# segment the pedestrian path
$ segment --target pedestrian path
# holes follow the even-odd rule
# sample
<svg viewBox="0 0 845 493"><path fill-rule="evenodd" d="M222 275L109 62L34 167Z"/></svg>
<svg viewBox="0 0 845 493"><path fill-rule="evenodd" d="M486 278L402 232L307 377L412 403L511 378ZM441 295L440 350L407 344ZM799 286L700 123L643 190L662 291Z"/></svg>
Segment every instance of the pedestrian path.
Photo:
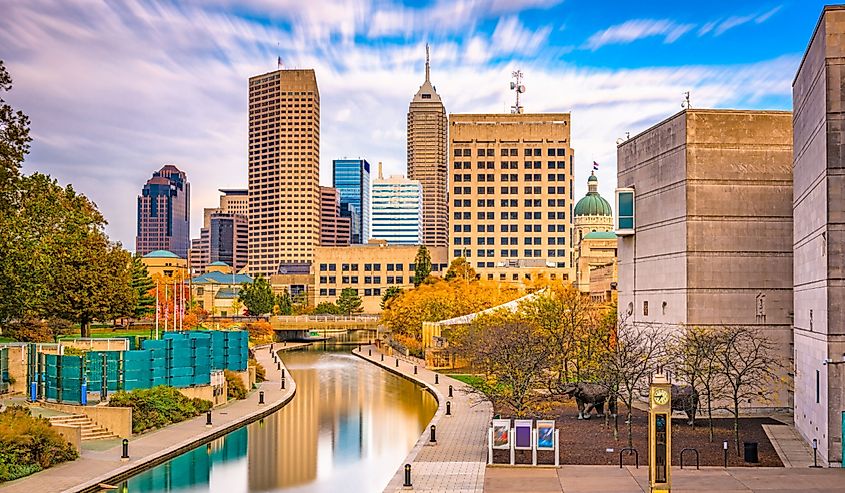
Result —
<svg viewBox="0 0 845 493"><path fill-rule="evenodd" d="M409 454L384 491L391 493L404 490L404 464L411 464L411 474L412 490L417 492L458 493L483 492L485 470L487 459L487 432L493 413L493 405L462 382L426 369L408 360L383 355L375 346L364 346L353 353L386 369L416 381L431 389L439 403L437 412L430 423L436 426L436 444L430 444L430 428L425 431ZM450 404L451 415L446 415L446 402ZM451 398L448 391L450 384L454 390ZM435 385L435 374L440 382Z"/></svg>
<svg viewBox="0 0 845 493"><path fill-rule="evenodd" d="M259 391L251 392L246 399L232 402L212 410L212 427L206 427L206 415L169 426L163 429L133 437L129 443L129 462L121 462L122 446L120 441L108 441L112 446L100 450L84 449L79 459L0 486L0 493L33 493L97 491L99 483L116 484L153 464L158 464L169 458L189 450L200 444L213 440L245 424L267 415L282 407L295 395L295 385L289 374L286 374L285 389L281 389L281 373L268 345L255 348L256 360L264 366L267 380L258 386L264 393L265 404L259 404ZM280 344L276 343L274 350L281 350Z"/></svg>
<svg viewBox="0 0 845 493"><path fill-rule="evenodd" d="M764 425L762 427L773 446L784 466L788 468L797 467L808 467L813 464L813 452L811 448L800 436L792 425ZM828 466L820 456L817 459L819 465Z"/></svg>

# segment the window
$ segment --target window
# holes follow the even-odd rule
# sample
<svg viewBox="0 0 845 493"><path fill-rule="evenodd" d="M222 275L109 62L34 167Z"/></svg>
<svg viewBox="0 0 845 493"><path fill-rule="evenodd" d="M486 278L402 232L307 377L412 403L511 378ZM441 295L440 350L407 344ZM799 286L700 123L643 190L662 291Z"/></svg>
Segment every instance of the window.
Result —
<svg viewBox="0 0 845 493"><path fill-rule="evenodd" d="M816 404L820 403L820 371L816 369Z"/></svg>
<svg viewBox="0 0 845 493"><path fill-rule="evenodd" d="M648 316L648 301L643 301L643 316Z"/></svg>
<svg viewBox="0 0 845 493"><path fill-rule="evenodd" d="M322 263L321 265L320 263L320 271L327 271L327 264Z"/></svg>
<svg viewBox="0 0 845 493"><path fill-rule="evenodd" d="M463 149L463 157L470 157L471 155L471 149L467 148L465 149Z"/></svg>
<svg viewBox="0 0 845 493"><path fill-rule="evenodd" d="M633 188L621 188L616 190L616 208L617 212L616 233L621 236L632 235L635 233L635 197Z"/></svg>
<svg viewBox="0 0 845 493"><path fill-rule="evenodd" d="M365 296L372 296L372 289L368 288L365 288L364 293Z"/></svg>

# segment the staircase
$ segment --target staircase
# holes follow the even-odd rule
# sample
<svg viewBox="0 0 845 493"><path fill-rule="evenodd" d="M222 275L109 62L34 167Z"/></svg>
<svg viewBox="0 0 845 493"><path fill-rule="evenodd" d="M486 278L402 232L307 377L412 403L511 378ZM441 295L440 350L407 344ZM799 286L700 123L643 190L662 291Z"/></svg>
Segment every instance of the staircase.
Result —
<svg viewBox="0 0 845 493"><path fill-rule="evenodd" d="M117 438L116 436L106 429L99 426L87 416L83 414L72 414L70 415L55 416L49 418L50 424L77 427L81 428L81 437L83 441L108 439Z"/></svg>

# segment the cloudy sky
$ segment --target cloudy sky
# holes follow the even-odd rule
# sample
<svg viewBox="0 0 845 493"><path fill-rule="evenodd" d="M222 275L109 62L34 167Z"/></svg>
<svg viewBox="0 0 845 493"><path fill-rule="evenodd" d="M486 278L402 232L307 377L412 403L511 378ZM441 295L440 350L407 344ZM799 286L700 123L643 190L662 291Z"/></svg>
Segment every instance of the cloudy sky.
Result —
<svg viewBox="0 0 845 493"><path fill-rule="evenodd" d="M247 186L247 77L274 70L280 56L286 67L315 68L321 95L321 174L323 185L331 182L331 159L362 156L374 164L383 160L386 172L405 173L405 120L408 103L422 82L425 42L432 48L432 80L450 113L504 111L513 101L508 89L511 70L521 68L527 90L522 102L527 112L566 111L572 113L572 144L576 152L576 195L583 195L592 161L600 162L600 191L609 198L615 182L615 141L627 132L636 133L679 111L683 92L690 91L693 107L791 109L791 81L824 2L813 0L732 1L490 0L430 0L401 3L397 0L203 0L190 1L0 0L0 55L16 81L8 101L31 116L34 142L24 170L46 172L91 197L107 217L111 236L133 250L136 197L146 179L164 163L173 163L187 172L192 186L192 231L199 233L202 208L216 205L218 189Z"/></svg>

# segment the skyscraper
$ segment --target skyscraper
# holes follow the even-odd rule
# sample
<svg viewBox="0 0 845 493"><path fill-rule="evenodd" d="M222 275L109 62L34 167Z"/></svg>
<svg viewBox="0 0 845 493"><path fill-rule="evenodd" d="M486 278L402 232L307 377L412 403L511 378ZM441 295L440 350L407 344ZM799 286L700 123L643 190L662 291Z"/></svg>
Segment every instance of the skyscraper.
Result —
<svg viewBox="0 0 845 493"><path fill-rule="evenodd" d="M340 193L340 215L349 219L351 224L351 244L365 244L370 237L370 164L364 159L338 159L333 161L333 186Z"/></svg>
<svg viewBox="0 0 845 493"><path fill-rule="evenodd" d="M422 213L423 217L422 238L423 243L428 246L448 246L449 211L448 206L447 117L445 107L430 80L430 65L428 44L426 47L425 81L412 99L407 116L407 161L408 179L417 180L422 184L423 196Z"/></svg>
<svg viewBox="0 0 845 493"><path fill-rule="evenodd" d="M248 153L249 225L249 273L269 275L277 272L280 263L309 262L320 239L319 147L320 141L320 99L314 69L290 70L284 69L249 78L249 149Z"/></svg>
<svg viewBox="0 0 845 493"><path fill-rule="evenodd" d="M190 225L190 187L185 173L169 163L164 166L147 181L137 199L136 254L143 255L156 250L166 250L186 259L190 243L189 237Z"/></svg>
<svg viewBox="0 0 845 493"><path fill-rule="evenodd" d="M389 244L398 244L417 245L421 243L421 232L422 216L421 209L422 187L419 181L407 179L400 175L393 175L386 179L382 177L381 162L379 168L378 178L373 182L372 195L372 238L385 240Z"/></svg>
<svg viewBox="0 0 845 493"><path fill-rule="evenodd" d="M191 246L190 265L192 273L201 274L205 272L205 268L213 262L224 262L236 272L246 266L248 259L248 224L247 207L248 192L244 189L220 189L221 194L218 208L204 208L204 219L199 238L192 239Z"/></svg>
<svg viewBox="0 0 845 493"><path fill-rule="evenodd" d="M350 244L350 218L340 216L340 197L337 189L330 187L321 186L321 235L320 246L345 246Z"/></svg>

